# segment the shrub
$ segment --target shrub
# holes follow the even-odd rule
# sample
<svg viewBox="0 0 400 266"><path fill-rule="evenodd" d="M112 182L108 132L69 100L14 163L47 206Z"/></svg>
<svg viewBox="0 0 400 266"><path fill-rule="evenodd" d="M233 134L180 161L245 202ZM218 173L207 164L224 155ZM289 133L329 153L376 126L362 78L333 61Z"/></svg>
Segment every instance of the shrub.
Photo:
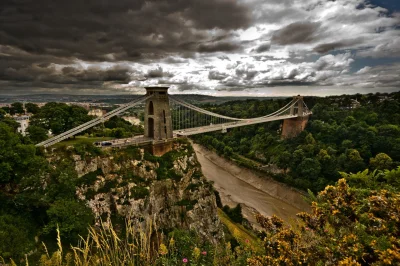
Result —
<svg viewBox="0 0 400 266"><path fill-rule="evenodd" d="M131 197L135 199L135 200L140 199L142 199L146 197L150 194L148 189L144 187L137 186L130 188Z"/></svg>
<svg viewBox="0 0 400 266"><path fill-rule="evenodd" d="M243 218L242 211L240 204L237 204L237 206L233 208L231 208L227 205L225 205L222 209L228 216L231 220L237 223L241 223L243 222Z"/></svg>

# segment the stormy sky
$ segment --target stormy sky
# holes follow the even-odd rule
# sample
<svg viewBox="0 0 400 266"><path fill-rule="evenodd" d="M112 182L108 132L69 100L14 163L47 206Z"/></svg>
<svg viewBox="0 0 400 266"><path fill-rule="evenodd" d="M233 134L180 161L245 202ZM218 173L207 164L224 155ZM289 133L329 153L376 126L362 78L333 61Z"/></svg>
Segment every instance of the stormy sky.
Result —
<svg viewBox="0 0 400 266"><path fill-rule="evenodd" d="M400 91L400 2L395 0L86 0L0 0L0 95L46 93L85 94L115 94L143 92L142 87L152 85L169 85L171 93L199 93L213 95L256 95L271 96L300 94L307 95L323 95Z"/></svg>

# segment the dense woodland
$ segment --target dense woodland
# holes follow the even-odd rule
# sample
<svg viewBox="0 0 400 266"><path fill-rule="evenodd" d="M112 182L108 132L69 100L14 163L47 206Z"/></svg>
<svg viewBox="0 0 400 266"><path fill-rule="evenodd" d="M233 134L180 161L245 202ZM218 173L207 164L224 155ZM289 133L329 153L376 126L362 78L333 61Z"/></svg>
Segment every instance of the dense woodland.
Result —
<svg viewBox="0 0 400 266"><path fill-rule="evenodd" d="M255 168L260 165L276 164L284 172L275 176L278 180L304 190L310 189L315 192L323 190L326 185L335 183L340 177L340 172L356 173L365 169L394 169L400 164L400 92L390 94L346 95L322 98L306 97L305 102L313 112L306 129L301 135L294 139L282 140L280 134L280 129L282 122L279 121L233 129L226 134L214 133L195 136L195 140L221 154L249 167ZM290 99L283 100L252 100L231 102L218 105L207 105L203 107L218 113L234 117L247 118L261 116L272 112L284 106ZM360 101L361 106L357 108L352 108L351 99ZM241 156L254 160L254 165L245 160Z"/></svg>
<svg viewBox="0 0 400 266"><path fill-rule="evenodd" d="M279 180L304 190L310 189L311 212L298 214L300 221L288 226L277 217L268 218L259 216L258 221L264 230L258 233L244 233L240 207L231 209L219 205L226 214L221 214L220 219L224 220L226 238L216 245L202 241L196 232L177 231L167 235L164 242L155 251L130 249L129 238L136 239L137 235L120 235L121 239L116 242L112 235L121 233L108 228L90 229L88 238L104 237L104 245L115 245L104 257L101 249L92 242L78 244L79 236L88 236L88 226L93 224L94 218L89 208L76 197L75 188L80 182L70 161L66 160L55 168L48 161L43 150L33 144L43 140L48 131L59 133L91 119L81 108L52 103L40 108L30 104L31 112L35 114L26 138L15 131L19 125L5 113L21 113L21 105L17 103L10 108L0 109L0 264L13 258L19 264L25 264L25 255L36 249L29 257L30 265L72 265L79 261L89 260L86 265L115 264L116 255L133 265L178 265L184 263L191 265L297 265L301 262L306 265L326 264L333 265L400 265L400 93L328 97L324 98L305 98L306 103L314 112L305 131L295 139L285 140L280 139L280 121L234 129L225 134L215 133L197 136L195 140L244 166L256 168L260 165L274 164L282 169L282 173L273 175ZM237 117L254 117L275 111L286 104L288 100L249 100L204 106L214 112ZM108 129L113 137L121 129L123 137L138 131L116 117L88 134L104 136ZM101 150L88 143L75 144L71 151L76 154L102 154ZM351 108L351 100L357 98L362 107ZM70 247L82 248L80 252L73 254ZM57 229L63 243L57 246ZM169 160L170 155L166 154L159 161ZM42 241L48 246L48 254L43 248ZM103 256L97 256L94 250Z"/></svg>

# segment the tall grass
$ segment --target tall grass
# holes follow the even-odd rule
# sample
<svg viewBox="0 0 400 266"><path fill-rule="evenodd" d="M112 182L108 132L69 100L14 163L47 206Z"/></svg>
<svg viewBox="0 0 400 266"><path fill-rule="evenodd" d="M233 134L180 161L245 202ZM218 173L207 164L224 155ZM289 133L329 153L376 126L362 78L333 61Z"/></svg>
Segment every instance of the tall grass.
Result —
<svg viewBox="0 0 400 266"><path fill-rule="evenodd" d="M44 244L45 254L40 257L39 266L67 266L71 265L84 266L101 265L99 266L120 265L138 266L145 265L153 265L158 255L158 243L160 240L154 230L154 225L149 221L147 225L148 231L137 230L129 220L126 223L125 235L120 238L111 223L101 223L99 227L89 227L89 232L87 238L81 238L77 246L71 246L71 251L64 254L62 245L58 229L57 232L58 236L57 238L58 250L50 256ZM151 239L155 234L156 238Z"/></svg>
<svg viewBox="0 0 400 266"><path fill-rule="evenodd" d="M239 243L244 242L240 247L232 248L230 242L221 241L216 245L200 240L193 231L180 230L171 232L168 237L159 232L156 224L149 219L143 228L138 228L128 219L125 224L124 230L114 228L112 224L101 222L99 226L89 227L87 238L81 238L77 245L67 249L62 244L59 231L57 228L57 250L50 254L45 244L43 244L43 253L38 262L28 261L27 257L23 263L27 266L31 265L48 266L107 266L117 266L121 265L132 266L142 266L161 265L165 266L182 265L198 266L213 265L227 265L236 266L247 265L247 259L259 253L259 244L253 236L244 231L237 232L234 230L233 236ZM11 260L6 263L0 256L0 265L17 266L15 262ZM250 239L249 243L243 239Z"/></svg>

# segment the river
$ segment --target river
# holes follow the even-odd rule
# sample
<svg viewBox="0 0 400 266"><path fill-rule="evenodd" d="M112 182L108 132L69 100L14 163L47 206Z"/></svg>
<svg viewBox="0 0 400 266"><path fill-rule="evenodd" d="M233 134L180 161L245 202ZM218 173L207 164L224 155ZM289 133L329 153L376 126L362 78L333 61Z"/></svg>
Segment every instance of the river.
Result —
<svg viewBox="0 0 400 266"><path fill-rule="evenodd" d="M263 177L256 173L248 169L238 167L238 166L203 147L197 144L193 144L198 160L202 167L202 172L207 179L213 181L215 189L219 192L223 205L236 206L239 202L242 207L243 214L252 224L256 225L255 214L258 212L266 216L271 216L274 214L286 221L291 222L296 218L296 214L300 212L309 210L309 206L302 198L302 194L291 188L268 177Z"/></svg>

